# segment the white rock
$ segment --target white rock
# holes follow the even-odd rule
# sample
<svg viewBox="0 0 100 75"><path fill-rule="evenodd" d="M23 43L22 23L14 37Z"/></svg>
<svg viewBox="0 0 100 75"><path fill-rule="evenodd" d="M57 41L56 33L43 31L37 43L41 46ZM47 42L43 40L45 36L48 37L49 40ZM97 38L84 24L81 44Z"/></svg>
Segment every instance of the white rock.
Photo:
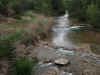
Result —
<svg viewBox="0 0 100 75"><path fill-rule="evenodd" d="M64 65L68 64L70 62L68 60L64 59L57 59L59 60L55 60L55 64Z"/></svg>

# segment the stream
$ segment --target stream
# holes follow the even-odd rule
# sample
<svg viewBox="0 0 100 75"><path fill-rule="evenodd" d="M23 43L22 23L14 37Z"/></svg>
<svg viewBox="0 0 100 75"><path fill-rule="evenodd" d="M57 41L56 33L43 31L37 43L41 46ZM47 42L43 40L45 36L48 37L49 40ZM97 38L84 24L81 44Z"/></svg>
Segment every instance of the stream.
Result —
<svg viewBox="0 0 100 75"><path fill-rule="evenodd" d="M35 67L34 67L32 71L32 75L100 75L100 33L92 30L89 28L85 26L79 26L75 24L72 23L72 21L70 21L68 17L69 17L68 13L66 12L67 13L63 16L58 17L54 19L55 23L55 25L53 25L51 34L45 39L43 41L51 43L61 47L55 49L50 46L44 45L43 45L34 49L34 53L35 51L37 54L38 62ZM57 59L65 59L70 61L70 64L63 66L56 65L54 62ZM79 48L81 45L86 47L86 49L83 48L83 50L78 50L75 48ZM45 59L50 59L50 62L48 62L44 63L43 60ZM86 46L90 46L90 48L88 47ZM89 52L88 50L87 48L89 48ZM91 52L90 50L91 47ZM93 54L90 53L92 52Z"/></svg>

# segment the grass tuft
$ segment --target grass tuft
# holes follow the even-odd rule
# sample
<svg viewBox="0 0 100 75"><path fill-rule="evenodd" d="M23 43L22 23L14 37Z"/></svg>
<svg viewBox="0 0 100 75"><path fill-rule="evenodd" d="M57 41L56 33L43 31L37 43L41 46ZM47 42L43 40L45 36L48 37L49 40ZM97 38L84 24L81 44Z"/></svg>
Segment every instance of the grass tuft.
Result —
<svg viewBox="0 0 100 75"><path fill-rule="evenodd" d="M13 44L16 40L20 40L22 37L22 35L23 31L19 31L21 32L18 32L11 34L1 37L0 38L0 59L6 58L11 56L13 54L11 54L14 49L15 49L13 45Z"/></svg>
<svg viewBox="0 0 100 75"><path fill-rule="evenodd" d="M35 60L31 61L29 59L25 58L20 58L22 59L16 60L13 62L13 69L14 73L13 71L14 75L30 75L31 73L32 68L35 64Z"/></svg>

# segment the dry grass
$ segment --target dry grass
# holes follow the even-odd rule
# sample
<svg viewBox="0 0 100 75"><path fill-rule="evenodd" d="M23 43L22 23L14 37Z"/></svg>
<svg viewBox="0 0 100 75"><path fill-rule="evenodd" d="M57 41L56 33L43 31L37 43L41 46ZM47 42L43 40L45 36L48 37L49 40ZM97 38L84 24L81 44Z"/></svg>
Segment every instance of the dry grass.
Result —
<svg viewBox="0 0 100 75"><path fill-rule="evenodd" d="M0 61L1 68L0 69L0 75L6 75L8 73L9 67L8 63L10 62L6 61L2 60L4 61Z"/></svg>
<svg viewBox="0 0 100 75"><path fill-rule="evenodd" d="M42 28L42 32L44 32L48 31L52 23L52 18L46 17L42 15L38 15L38 17L36 13L35 15L37 16L36 20L35 18L34 21L33 21L29 24L27 25L26 30L31 30L35 29Z"/></svg>
<svg viewBox="0 0 100 75"><path fill-rule="evenodd" d="M15 32L16 32L23 29L24 30L28 32L28 33L32 33L34 29L35 30L38 29L39 31L44 32L46 33L50 28L51 23L52 25L53 18L49 17L46 17L42 15L31 12L33 11L28 11L30 12L27 12L26 16L22 16L22 20L16 20L12 18L7 18L8 21L6 22L1 22L0 25L0 36Z"/></svg>

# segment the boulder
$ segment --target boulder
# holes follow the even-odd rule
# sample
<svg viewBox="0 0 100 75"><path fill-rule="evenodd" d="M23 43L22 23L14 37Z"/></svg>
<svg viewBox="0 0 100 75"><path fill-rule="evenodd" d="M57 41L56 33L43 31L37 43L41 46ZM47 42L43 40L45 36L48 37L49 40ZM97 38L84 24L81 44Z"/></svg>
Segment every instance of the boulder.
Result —
<svg viewBox="0 0 100 75"><path fill-rule="evenodd" d="M70 62L68 60L64 59L58 59L57 61L56 59L54 63L60 65L66 65Z"/></svg>

